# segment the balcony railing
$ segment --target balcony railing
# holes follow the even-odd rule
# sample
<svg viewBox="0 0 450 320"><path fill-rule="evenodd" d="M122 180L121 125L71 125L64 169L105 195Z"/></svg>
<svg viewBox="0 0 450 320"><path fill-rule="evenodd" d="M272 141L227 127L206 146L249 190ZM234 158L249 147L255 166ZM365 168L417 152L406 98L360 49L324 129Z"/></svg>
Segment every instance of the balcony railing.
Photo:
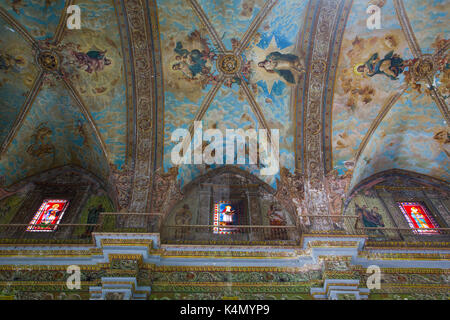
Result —
<svg viewBox="0 0 450 320"><path fill-rule="evenodd" d="M385 227L364 227L358 216L343 216L309 215L299 217L295 225L280 226L264 225L217 226L211 225L162 225L162 215L158 213L101 213L97 222L92 224L59 224L53 232L31 232L26 230L31 224L0 224L0 243L92 243L92 233L161 233L161 243L174 243L195 244L199 243L260 245L264 244L297 245L300 241L301 235L358 235L365 236L374 241L450 241L450 228L421 229ZM227 234L221 234L219 228ZM427 229L433 233L426 233Z"/></svg>
<svg viewBox="0 0 450 320"><path fill-rule="evenodd" d="M101 213L98 223L99 225L95 232L105 232L150 233L159 233L160 228L161 224L161 213L117 213Z"/></svg>
<svg viewBox="0 0 450 320"><path fill-rule="evenodd" d="M91 224L67 224L61 223L57 225L53 231L29 231L28 227L32 226L41 227L41 225L21 224L0 224L0 243L92 243L92 232L133 233L158 233L161 219L161 214L155 213L111 213L100 213L97 223Z"/></svg>
<svg viewBox="0 0 450 320"><path fill-rule="evenodd" d="M19 243L23 244L30 243L88 243L92 242L91 233L100 225L96 224L60 224L52 231L29 231L27 230L29 226L41 227L41 225L21 224L0 224L0 244Z"/></svg>
<svg viewBox="0 0 450 320"><path fill-rule="evenodd" d="M294 226L251 225L220 226L212 225L165 225L161 233L161 241L168 244L175 243L179 243L194 244L198 243L213 244L277 244L294 245L299 243L300 239L300 235L298 227Z"/></svg>

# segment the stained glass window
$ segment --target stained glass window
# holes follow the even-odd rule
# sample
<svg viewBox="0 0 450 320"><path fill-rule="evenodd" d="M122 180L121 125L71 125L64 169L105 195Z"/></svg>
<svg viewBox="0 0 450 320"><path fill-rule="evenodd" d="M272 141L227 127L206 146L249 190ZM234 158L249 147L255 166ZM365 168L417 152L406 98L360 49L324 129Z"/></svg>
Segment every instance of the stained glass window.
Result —
<svg viewBox="0 0 450 320"><path fill-rule="evenodd" d="M400 208L411 228L415 228L414 232L421 234L435 234L440 232L437 230L431 230L439 227L438 225L424 205L418 202L397 202ZM419 230L423 228L425 230Z"/></svg>
<svg viewBox="0 0 450 320"><path fill-rule="evenodd" d="M69 200L51 199L45 199L42 204L31 221L28 227L27 226L27 231L36 232L51 232L56 230L57 226L61 220L65 211L69 204Z"/></svg>
<svg viewBox="0 0 450 320"><path fill-rule="evenodd" d="M236 228L226 227L233 225L237 225L239 211L237 207L230 202L222 201L215 204L214 213L214 226L218 226L213 228L213 232L216 234L231 234L237 232Z"/></svg>

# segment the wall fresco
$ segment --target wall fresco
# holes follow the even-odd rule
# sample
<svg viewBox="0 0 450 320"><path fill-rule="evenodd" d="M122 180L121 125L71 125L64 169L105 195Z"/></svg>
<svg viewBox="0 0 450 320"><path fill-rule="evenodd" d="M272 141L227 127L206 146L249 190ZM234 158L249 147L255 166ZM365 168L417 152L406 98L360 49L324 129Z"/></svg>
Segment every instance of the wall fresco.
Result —
<svg viewBox="0 0 450 320"><path fill-rule="evenodd" d="M82 224L94 224L98 223L99 219L99 214L102 212L115 212L114 207L109 197L105 195L98 191L98 194L91 195L82 209L77 223ZM90 236L91 227L88 228L79 226L75 229L74 234L78 236L81 235Z"/></svg>
<svg viewBox="0 0 450 320"><path fill-rule="evenodd" d="M12 218L13 218L20 208L23 202L26 198L25 195L20 195L16 194L1 200L0 201L0 224L6 224L10 222Z"/></svg>

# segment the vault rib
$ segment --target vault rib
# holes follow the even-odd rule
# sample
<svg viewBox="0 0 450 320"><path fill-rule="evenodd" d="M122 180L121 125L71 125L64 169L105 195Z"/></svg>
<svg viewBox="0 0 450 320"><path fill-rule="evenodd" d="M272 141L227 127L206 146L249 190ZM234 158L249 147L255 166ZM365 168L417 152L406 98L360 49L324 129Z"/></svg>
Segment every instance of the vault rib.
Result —
<svg viewBox="0 0 450 320"><path fill-rule="evenodd" d="M226 52L226 49L223 43L218 35L216 30L215 29L212 25L207 16L199 4L198 4L196 0L188 0L189 3L199 18L210 34L214 43L215 46L222 52Z"/></svg>
<svg viewBox="0 0 450 320"><path fill-rule="evenodd" d="M239 45L236 49L234 53L237 56L241 54L244 50L255 33L268 14L272 9L278 1L279 0L268 0L262 9L254 19L242 38Z"/></svg>
<svg viewBox="0 0 450 320"><path fill-rule="evenodd" d="M7 13L7 11L0 7L0 17L2 17L8 23L18 32L23 36L26 41L30 43L33 47L37 47L37 42L28 32L22 25L11 16Z"/></svg>
<svg viewBox="0 0 450 320"><path fill-rule="evenodd" d="M194 122L197 121L201 121L209 108L209 107L216 95L218 91L221 87L225 81L225 77L222 75L219 79L217 83L213 86L207 94L201 105L201 106L194 118L189 128L190 135L192 136L194 132ZM186 144L190 143L190 142L187 136L183 141L183 150L185 150Z"/></svg>
<svg viewBox="0 0 450 320"><path fill-rule="evenodd" d="M15 121L12 127L0 148L0 157L5 154L10 144L13 140L20 129L37 95L41 88L43 82L44 72L41 70L34 82L32 87L27 96L27 97L22 106L20 112Z"/></svg>
<svg viewBox="0 0 450 320"><path fill-rule="evenodd" d="M405 9L403 0L394 0L394 4L396 11L396 13L404 34L408 42L410 48L415 58L422 58L422 52L419 44L415 36L414 32L407 15ZM447 104L438 89L433 86L433 79L429 76L427 76L426 79L430 88L430 95L435 102L442 114L447 123L450 123L450 117ZM448 45L439 51L434 54L432 58L435 58L444 52L448 49Z"/></svg>
<svg viewBox="0 0 450 320"><path fill-rule="evenodd" d="M95 135L99 142L103 153L106 159L109 160L108 155L108 153L105 144L101 135L89 111L86 107L78 92L77 91L73 86L70 81L70 80L63 78L62 81L74 100L75 100L81 111L90 125L93 130Z"/></svg>
<svg viewBox="0 0 450 320"><path fill-rule="evenodd" d="M258 120L262 125L264 129L266 129L270 140L271 142L271 135L269 126L260 107L243 78L241 74L239 76L241 80L241 87L246 95L249 103Z"/></svg>
<svg viewBox="0 0 450 320"><path fill-rule="evenodd" d="M449 124L450 126L450 115L449 113L448 106L445 100L442 96L440 92L436 87L432 86L433 81L429 76L427 79L430 84L430 95L435 102L437 106L441 112L448 126Z"/></svg>
<svg viewBox="0 0 450 320"><path fill-rule="evenodd" d="M73 4L75 0L66 0L66 2L62 13L60 19L59 23L55 31L53 38L53 42L56 44L60 43L64 35L66 29L67 13L67 8Z"/></svg>
<svg viewBox="0 0 450 320"><path fill-rule="evenodd" d="M409 86L404 86L401 90L395 93L391 94L387 101L381 109L374 121L372 121L371 125L368 131L361 142L357 151L355 155L355 166L360 156L370 140L371 137L392 107L399 99Z"/></svg>

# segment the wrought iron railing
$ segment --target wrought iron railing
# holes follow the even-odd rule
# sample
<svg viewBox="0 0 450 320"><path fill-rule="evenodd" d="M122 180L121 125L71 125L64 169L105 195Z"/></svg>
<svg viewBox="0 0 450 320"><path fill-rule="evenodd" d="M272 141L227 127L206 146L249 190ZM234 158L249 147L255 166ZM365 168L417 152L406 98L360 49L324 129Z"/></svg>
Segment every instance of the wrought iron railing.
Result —
<svg viewBox="0 0 450 320"><path fill-rule="evenodd" d="M224 244L228 243L233 244L290 244L294 245L300 242L300 235L298 227L293 225L288 226L258 225L238 225L228 226L206 225L166 225L162 228L161 235L161 239L162 243L205 243Z"/></svg>
<svg viewBox="0 0 450 320"><path fill-rule="evenodd" d="M96 232L120 232L147 233L158 233L160 229L161 224L161 220L162 214L158 213L103 213L101 214L98 222L99 226L96 230Z"/></svg>
<svg viewBox="0 0 450 320"><path fill-rule="evenodd" d="M280 226L268 225L250 225L228 226L202 225L162 225L162 215L158 213L118 213L111 212L100 214L97 222L92 224L59 224L53 232L31 232L26 230L31 224L0 224L0 243L92 243L92 233L160 233L162 243L196 243L265 244L282 244L293 245L298 244L302 235L320 234L335 235L360 235L375 241L450 241L450 228L421 229L389 227L365 227L359 216L344 216L306 215L298 217L295 225Z"/></svg>
<svg viewBox="0 0 450 320"><path fill-rule="evenodd" d="M0 224L0 243L87 243L92 242L92 232L132 233L155 233L159 232L161 218L161 214L155 213L108 213L100 213L97 223L87 224L67 224L61 223L53 227L54 229L50 231L41 230L37 231L29 231L30 226L39 228L48 227L38 224L34 225L30 224Z"/></svg>
<svg viewBox="0 0 450 320"><path fill-rule="evenodd" d="M365 236L370 240L393 241L450 241L450 228L435 228L431 229L419 228L380 227L366 227L362 221L360 216L356 215L305 215L300 217L298 222L302 234L353 235L358 235Z"/></svg>

